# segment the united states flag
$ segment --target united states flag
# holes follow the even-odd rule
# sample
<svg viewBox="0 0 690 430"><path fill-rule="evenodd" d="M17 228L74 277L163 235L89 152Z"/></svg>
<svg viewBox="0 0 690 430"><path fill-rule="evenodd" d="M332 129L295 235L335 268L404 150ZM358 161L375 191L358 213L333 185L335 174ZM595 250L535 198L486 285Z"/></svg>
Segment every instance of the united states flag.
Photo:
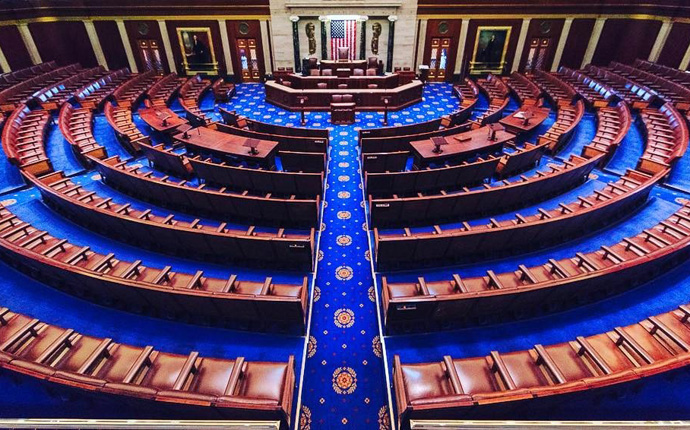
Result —
<svg viewBox="0 0 690 430"><path fill-rule="evenodd" d="M338 50L339 47L349 47L349 55L351 60L355 59L356 35L356 20L337 20L335 21L331 21L331 57L333 60L337 60Z"/></svg>

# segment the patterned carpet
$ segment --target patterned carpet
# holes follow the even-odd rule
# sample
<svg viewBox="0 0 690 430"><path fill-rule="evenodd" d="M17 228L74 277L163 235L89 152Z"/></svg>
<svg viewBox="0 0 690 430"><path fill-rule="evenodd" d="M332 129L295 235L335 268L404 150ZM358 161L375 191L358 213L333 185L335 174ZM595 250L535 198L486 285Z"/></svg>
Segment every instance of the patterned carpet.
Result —
<svg viewBox="0 0 690 430"><path fill-rule="evenodd" d="M313 112L307 114L307 127L330 129L331 144L318 264L313 295L311 323L308 335L307 354L299 403L299 430L344 429L386 429L390 427L389 403L376 303L377 297L373 281L364 204L364 197L357 142L357 129L381 127L383 114L359 111L354 125L337 126L330 123L330 113ZM426 86L423 102L389 115L390 125L399 125L424 121L453 112L458 106L450 85L435 84ZM237 95L228 107L250 118L277 124L299 126L299 116L264 102L263 86L258 84L245 84L238 87Z"/></svg>

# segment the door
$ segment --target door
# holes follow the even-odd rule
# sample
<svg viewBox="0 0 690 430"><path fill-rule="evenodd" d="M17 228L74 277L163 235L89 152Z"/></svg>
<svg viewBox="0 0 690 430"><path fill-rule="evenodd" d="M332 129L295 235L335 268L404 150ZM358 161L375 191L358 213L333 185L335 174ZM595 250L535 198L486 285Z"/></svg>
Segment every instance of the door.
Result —
<svg viewBox="0 0 690 430"><path fill-rule="evenodd" d="M451 43L451 38L432 38L431 43L431 49L429 61L429 71L428 80L432 82L441 82L445 81L448 74L448 60Z"/></svg>
<svg viewBox="0 0 690 430"><path fill-rule="evenodd" d="M160 74L164 73L159 46L157 40L138 40L138 47L139 53L144 69L146 69L141 72L153 70Z"/></svg>
<svg viewBox="0 0 690 430"><path fill-rule="evenodd" d="M236 41L236 48L237 62L240 66L240 74L242 82L259 82L261 77L257 52L258 52L256 39L250 38L238 38Z"/></svg>
<svg viewBox="0 0 690 430"><path fill-rule="evenodd" d="M535 70L543 70L545 65L544 63L550 52L551 46L551 38L531 38L530 42L528 55L525 67L525 72L531 72Z"/></svg>

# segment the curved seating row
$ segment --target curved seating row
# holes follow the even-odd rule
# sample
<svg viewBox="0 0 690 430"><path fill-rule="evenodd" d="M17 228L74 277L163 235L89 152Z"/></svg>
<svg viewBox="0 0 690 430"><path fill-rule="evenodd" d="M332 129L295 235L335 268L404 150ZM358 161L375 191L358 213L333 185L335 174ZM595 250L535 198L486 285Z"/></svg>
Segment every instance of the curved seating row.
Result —
<svg viewBox="0 0 690 430"><path fill-rule="evenodd" d="M586 75L574 70L561 66L558 73L553 73L556 77L572 86L578 93L591 107L596 108L604 107L615 101L618 97L612 89L607 86L594 81Z"/></svg>
<svg viewBox="0 0 690 430"><path fill-rule="evenodd" d="M530 79L524 75L518 72L513 72L510 76L503 78L504 81L516 96L521 105L535 105L539 104L539 100L542 96L543 91Z"/></svg>
<svg viewBox="0 0 690 430"><path fill-rule="evenodd" d="M549 259L546 263L531 267L520 265L517 270L500 273L488 270L484 276L464 277L454 274L451 280L427 281L421 276L416 282L390 283L383 276L382 283L383 308L387 330L402 325L411 325L418 328L451 322L453 326L493 323L538 315L546 310L555 311L597 300L633 288L686 259L690 249L690 206L686 205L674 214L654 227L593 252L577 253L573 258Z"/></svg>
<svg viewBox="0 0 690 430"><path fill-rule="evenodd" d="M259 195L251 195L248 191L232 192L225 188L213 189L203 184L195 186L184 180L174 181L168 176L156 176L151 172L143 172L137 167L129 167L117 155L103 160L91 159L104 182L112 187L141 199L195 214L209 214L225 218L246 220L286 227L309 227L317 225L320 206L320 195L299 199L294 195L288 195L283 198L274 196L270 193Z"/></svg>
<svg viewBox="0 0 690 430"><path fill-rule="evenodd" d="M690 77L686 72L673 68L659 64L640 59L636 59L633 66L637 68L662 77L674 83L690 87Z"/></svg>
<svg viewBox="0 0 690 430"><path fill-rule="evenodd" d="M112 408L126 408L132 402L152 408L164 408L169 416L180 417L194 415L208 418L277 420L281 422L281 430L289 428L295 380L294 357L290 355L286 362L245 361L242 356L235 359L201 357L196 351L186 355L157 351L151 346L142 347L117 343L109 338L97 338L52 325L22 314L15 313L6 308L0 308L0 367L5 370L39 379L51 384L51 388L68 387L85 395L98 393L108 397Z"/></svg>
<svg viewBox="0 0 690 430"><path fill-rule="evenodd" d="M49 112L44 110L31 110L27 105L23 104L14 110L5 123L2 133L2 147L10 162L29 172L40 175L52 171L52 165L45 152L44 141L48 128L52 118Z"/></svg>
<svg viewBox="0 0 690 430"><path fill-rule="evenodd" d="M118 140L129 152L134 153L138 152L140 143L146 144L150 144L150 138L144 135L134 123L132 117L132 113L130 107L116 106L109 102L107 102L104 107L105 118L114 131Z"/></svg>
<svg viewBox="0 0 690 430"><path fill-rule="evenodd" d="M231 98L235 95L236 89L234 84L230 82L226 82L224 78L218 78L213 84L211 88L216 103L225 103L229 102Z"/></svg>
<svg viewBox="0 0 690 430"><path fill-rule="evenodd" d="M570 141L575 130L584 116L585 110L585 106L583 100L578 100L573 104L560 104L558 107L556 120L549 129L543 135L539 136L537 142L547 144L548 150L552 153L556 153Z"/></svg>
<svg viewBox="0 0 690 430"><path fill-rule="evenodd" d="M414 419L507 418L519 408L541 408L558 407L567 393L622 388L634 381L687 366L690 361L690 308L685 304L674 310L648 318L638 323L613 329L607 332L548 346L536 345L531 349L503 354L493 350L488 356L457 359L445 355L442 362L402 364L399 356L394 356L393 377L400 428L404 430L409 429L409 420Z"/></svg>
<svg viewBox="0 0 690 430"><path fill-rule="evenodd" d="M54 61L50 61L27 67L7 73L0 74L0 91L1 91L42 74L57 68L57 63Z"/></svg>
<svg viewBox="0 0 690 430"><path fill-rule="evenodd" d="M362 129L358 130L358 140L360 147L363 147L363 139L369 138L394 137L435 131L439 129L441 122L441 118L437 118L428 121L405 125L388 127L383 127L367 129Z"/></svg>
<svg viewBox="0 0 690 430"><path fill-rule="evenodd" d="M379 269L403 266L426 265L480 258L484 256L496 257L517 250L526 251L547 245L611 223L645 201L652 187L664 177L665 171L652 175L629 169L624 176L585 197L579 196L575 202L561 203L555 208L548 210L540 208L532 215L515 214L515 218L502 221L492 220L487 224L470 224L464 221L462 227L444 229L435 225L433 233L411 232L408 228L403 232L381 232L374 227L376 260Z"/></svg>
<svg viewBox="0 0 690 430"><path fill-rule="evenodd" d="M165 107L169 105L172 99L182 85L186 82L186 78L181 78L175 73L171 73L159 80L146 91L146 97L150 100L152 105L156 107Z"/></svg>
<svg viewBox="0 0 690 430"><path fill-rule="evenodd" d="M82 107L94 110L101 110L108 99L120 85L131 77L129 70L124 68L112 72L92 83L89 83L76 91L74 95L75 99Z"/></svg>
<svg viewBox="0 0 690 430"><path fill-rule="evenodd" d="M21 104L25 103L36 91L69 77L78 72L82 68L77 63L66 66L52 69L27 80L22 81L1 91L0 92L0 111L4 112L8 112L13 110Z"/></svg>
<svg viewBox="0 0 690 430"><path fill-rule="evenodd" d="M612 71L594 66L590 64L585 67L584 72L595 82L605 85L613 90L617 95L628 103L632 109L644 109L656 103L658 98L655 92L646 86L638 84Z"/></svg>
<svg viewBox="0 0 690 430"><path fill-rule="evenodd" d="M154 213L151 209L141 210L132 208L130 203L116 203L110 198L105 198L74 183L60 171L38 177L22 171L27 180L37 187L46 203L72 220L104 234L140 246L162 252L211 261L240 261L255 264L269 264L273 267L286 267L311 270L313 261L314 245L314 228L307 233L292 233L281 229L276 232L258 231L254 226L244 229L227 228L227 224L205 225L198 218L192 221L176 220L173 214L161 215Z"/></svg>
<svg viewBox="0 0 690 430"><path fill-rule="evenodd" d="M187 157L179 152L177 148L173 147L167 147L163 144L156 144L152 145L140 143L139 148L148 161L149 165L160 171L168 173L180 178L190 178L193 174L192 167Z"/></svg>
<svg viewBox="0 0 690 430"><path fill-rule="evenodd" d="M573 86L554 75L540 70L536 69L526 75L526 76L540 88L542 89L548 98L552 101L553 105L560 107L560 105L571 105L579 97Z"/></svg>
<svg viewBox="0 0 690 430"><path fill-rule="evenodd" d="M546 172L537 171L532 177L522 177L512 182L505 180L491 185L485 184L480 188L471 190L466 188L459 192L453 193L442 192L434 195L409 197L375 198L369 195L369 204L371 225L375 227L423 224L448 219L465 219L476 215L496 212L546 198L568 189L585 180L601 157L595 157L588 159L573 155L562 165L549 164L550 171Z"/></svg>
<svg viewBox="0 0 690 430"><path fill-rule="evenodd" d="M642 169L650 172L667 171L678 159L684 155L688 147L689 133L687 123L681 114L669 103L665 103L657 109L651 108L642 110L639 116L645 125L644 130L646 141L645 150L638 163L638 169Z"/></svg>
<svg viewBox="0 0 690 430"><path fill-rule="evenodd" d="M309 129L297 127L287 127L264 123L255 120L251 120L237 114L233 111L229 111L219 106L219 111L226 125L218 124L219 130L232 134L253 138L279 142L279 150L299 152L318 153L327 153L329 142L329 133L327 129Z"/></svg>
<svg viewBox="0 0 690 430"><path fill-rule="evenodd" d="M205 125L210 121L200 109L200 101L206 91L210 90L212 83L209 79L204 79L201 75L196 75L185 82L179 89L178 96L180 104L184 110L187 118L191 125L196 126Z"/></svg>
<svg viewBox="0 0 690 430"><path fill-rule="evenodd" d="M132 109L144 96L147 90L158 81L162 77L158 75L152 70L138 74L134 74L126 81L116 88L113 93L113 97L118 106Z"/></svg>
<svg viewBox="0 0 690 430"><path fill-rule="evenodd" d="M501 78L491 74L484 79L478 79L477 84L482 92L489 98L489 106L486 112L480 115L475 119L479 124L484 125L496 122L501 118L510 100L509 96L510 92L508 87Z"/></svg>
<svg viewBox="0 0 690 430"><path fill-rule="evenodd" d="M460 106L457 112L451 114L456 125L467 120L478 101L479 95L479 88L471 79L465 78L464 80L454 85L453 89L455 94L460 99Z"/></svg>
<svg viewBox="0 0 690 430"><path fill-rule="evenodd" d="M50 111L55 111L59 109L63 103L72 98L77 90L87 84L92 83L102 77L106 74L105 70L100 66L89 69L83 69L74 75L55 83L45 87L34 93L27 103L31 106L40 106L40 108Z"/></svg>
<svg viewBox="0 0 690 430"><path fill-rule="evenodd" d="M83 107L76 108L69 102L63 104L59 112L58 123L62 134L70 145L74 153L84 165L88 164L87 155L102 159L107 157L107 151L105 147L98 143L95 138L92 131L93 113L92 109Z"/></svg>
<svg viewBox="0 0 690 430"><path fill-rule="evenodd" d="M614 61L610 63L609 69L618 74L632 81L648 87L658 95L665 101L673 104L679 111L686 111L690 109L690 89L684 86L666 78L637 68L619 63Z"/></svg>
<svg viewBox="0 0 690 430"><path fill-rule="evenodd" d="M146 267L141 260L125 261L117 259L113 253L103 254L92 251L89 246L79 246L53 236L47 232L36 228L16 217L12 212L0 205L0 250L11 264L34 276L71 294L124 309L132 309L153 315L188 319L192 321L225 325L232 322L252 323L258 326L278 322L304 327L307 303L307 278L300 284L275 284L270 277L263 282L240 281L235 274L226 279L208 277L200 270L193 273L174 272L169 265L162 269Z"/></svg>
<svg viewBox="0 0 690 430"><path fill-rule="evenodd" d="M621 100L616 105L597 109L597 131L592 141L583 148L582 155L586 157L593 156L599 154L604 154L602 161L602 166L606 164L611 158L627 134L632 123L632 116L628 105L625 101Z"/></svg>

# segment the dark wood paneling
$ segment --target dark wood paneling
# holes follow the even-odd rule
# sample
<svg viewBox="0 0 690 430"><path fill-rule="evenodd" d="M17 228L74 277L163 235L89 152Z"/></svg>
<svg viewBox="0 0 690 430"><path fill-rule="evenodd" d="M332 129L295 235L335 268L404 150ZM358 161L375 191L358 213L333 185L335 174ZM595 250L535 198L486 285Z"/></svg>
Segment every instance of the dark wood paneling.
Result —
<svg viewBox="0 0 690 430"><path fill-rule="evenodd" d="M180 75L184 74L184 67L183 60L178 38L177 29L187 27L210 28L212 39L215 58L218 63L220 74L225 74L226 70L225 61L223 55L222 44L218 21L166 21L167 28L173 53L173 56L176 63L177 70Z"/></svg>
<svg viewBox="0 0 690 430"><path fill-rule="evenodd" d="M608 65L612 61L618 61L624 63L631 63L637 58L647 59L661 26L661 21L653 20L609 19L605 23L596 49L592 60L592 64L602 66Z"/></svg>
<svg viewBox="0 0 690 430"><path fill-rule="evenodd" d="M240 76L241 67L239 61L239 55L237 51L237 46L236 39L241 38L254 38L257 42L257 51L260 75L265 76L265 63L263 55L263 42L261 36L260 21L256 20L249 20L245 21L239 20L228 20L226 24L229 40L233 68L235 76ZM238 27L244 22L248 23L248 30L247 34L241 34Z"/></svg>
<svg viewBox="0 0 690 430"><path fill-rule="evenodd" d="M580 68L583 59L591 36L595 21L594 19L575 19L572 23L564 49L560 64L559 66L564 66L575 69Z"/></svg>
<svg viewBox="0 0 690 430"><path fill-rule="evenodd" d="M473 52L477 35L478 26L510 26L512 27L505 60L507 65L506 68L509 74L514 57L522 20L517 19L509 20L479 19L472 19L469 24L466 44L464 48L464 54L463 65L461 71L461 75L466 75L469 71L469 66L473 56Z"/></svg>
<svg viewBox="0 0 690 430"><path fill-rule="evenodd" d="M134 21L124 21L127 33L137 66L140 71L144 70L143 61L141 57L137 42L140 40L155 40L159 46L161 58L161 63L166 73L169 73L170 69L168 63L158 22L153 20L138 20Z"/></svg>
<svg viewBox="0 0 690 430"><path fill-rule="evenodd" d="M17 27L14 25L9 25L0 27L0 46L12 70L16 70L33 65L30 56Z"/></svg>
<svg viewBox="0 0 690 430"><path fill-rule="evenodd" d="M450 49L447 55L446 80L450 81L453 77L457 55L459 36L462 24L462 20L428 20L423 59L422 58L423 64L430 65L431 39L435 37L450 38L451 42ZM439 25L443 22L447 22L447 31L442 34L439 29Z"/></svg>
<svg viewBox="0 0 690 430"><path fill-rule="evenodd" d="M686 23L675 23L672 28L658 59L659 63L675 68L679 67L681 61L690 43L690 24Z"/></svg>
<svg viewBox="0 0 690 430"><path fill-rule="evenodd" d="M531 19L526 40L518 70L524 70L527 60L530 47L530 40L533 38L550 38L549 47L543 63L543 70L549 70L554 59L558 43L564 24L565 19Z"/></svg>
<svg viewBox="0 0 690 430"><path fill-rule="evenodd" d="M62 21L60 22L32 23L28 25L41 58L44 62L54 60L63 65L74 63L79 63L85 67L93 67L98 65L96 58L83 22L75 21Z"/></svg>
<svg viewBox="0 0 690 430"><path fill-rule="evenodd" d="M117 25L115 21L94 21L94 25L100 42L101 47L108 65L109 69L114 70L126 67L129 67L127 57Z"/></svg>

